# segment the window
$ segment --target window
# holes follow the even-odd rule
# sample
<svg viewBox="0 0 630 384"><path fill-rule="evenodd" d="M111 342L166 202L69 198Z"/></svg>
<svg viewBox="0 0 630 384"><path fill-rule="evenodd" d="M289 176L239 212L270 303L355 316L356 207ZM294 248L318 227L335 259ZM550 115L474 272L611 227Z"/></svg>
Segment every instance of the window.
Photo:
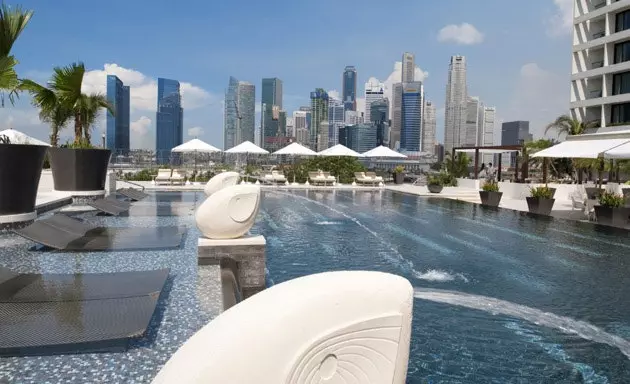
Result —
<svg viewBox="0 0 630 384"><path fill-rule="evenodd" d="M626 103L622 104L613 104L611 107L611 124L615 125L616 124L630 123L630 103Z"/></svg>
<svg viewBox="0 0 630 384"><path fill-rule="evenodd" d="M630 29L630 10L619 13L617 14L616 15L615 32L620 32L625 30Z"/></svg>
<svg viewBox="0 0 630 384"><path fill-rule="evenodd" d="M624 73L613 74L613 84L612 95L617 95L630 93L630 72L622 72Z"/></svg>
<svg viewBox="0 0 630 384"><path fill-rule="evenodd" d="M630 61L630 41L626 41L621 43L615 44L614 51L614 64L622 63L623 62Z"/></svg>

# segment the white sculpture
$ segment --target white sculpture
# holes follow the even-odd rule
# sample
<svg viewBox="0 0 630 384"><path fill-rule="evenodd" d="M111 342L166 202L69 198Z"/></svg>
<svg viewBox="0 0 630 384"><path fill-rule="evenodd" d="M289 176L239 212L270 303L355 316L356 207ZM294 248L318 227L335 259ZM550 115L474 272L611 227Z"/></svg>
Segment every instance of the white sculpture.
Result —
<svg viewBox="0 0 630 384"><path fill-rule="evenodd" d="M206 196L210 196L216 192L226 187L231 186L237 184L240 176L237 172L223 172L216 175L209 180L204 188L204 192Z"/></svg>
<svg viewBox="0 0 630 384"><path fill-rule="evenodd" d="M254 224L256 216L259 210L261 198L261 191L259 186L241 184L226 187L214 193L210 196L200 205L195 213L195 218L197 226L204 237L211 239L236 239L246 234Z"/></svg>
<svg viewBox="0 0 630 384"><path fill-rule="evenodd" d="M413 298L413 288L407 280L399 276L377 272L353 271L323 273L296 279L269 288L232 307L205 326L181 346L153 380L154 384L186 383L191 384L213 383L260 384L345 383L405 384L409 354Z"/></svg>

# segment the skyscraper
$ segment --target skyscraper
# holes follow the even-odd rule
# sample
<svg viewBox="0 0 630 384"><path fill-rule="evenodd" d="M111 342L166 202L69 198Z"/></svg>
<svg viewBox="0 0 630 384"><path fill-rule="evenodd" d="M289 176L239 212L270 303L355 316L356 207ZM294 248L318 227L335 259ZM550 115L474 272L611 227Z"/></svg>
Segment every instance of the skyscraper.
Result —
<svg viewBox="0 0 630 384"><path fill-rule="evenodd" d="M404 52L402 59L402 75L401 82L405 83L415 82L415 57L412 53Z"/></svg>
<svg viewBox="0 0 630 384"><path fill-rule="evenodd" d="M171 149L183 143L183 112L180 89L180 83L175 80L158 78L158 90L156 120L156 158L159 164L165 164L169 162L171 153Z"/></svg>
<svg viewBox="0 0 630 384"><path fill-rule="evenodd" d="M377 146L377 134L374 124L362 123L355 125L347 125L340 130L340 134L339 143L357 152L362 153L371 150Z"/></svg>
<svg viewBox="0 0 630 384"><path fill-rule="evenodd" d="M262 126L262 147L271 151L275 150L277 140L276 138L280 137L279 113L282 109L283 93L283 85L281 80L277 78L264 78L262 81L261 118Z"/></svg>
<svg viewBox="0 0 630 384"><path fill-rule="evenodd" d="M344 72L343 76L342 93L344 109L347 110L356 111L356 104L357 82L357 72L355 66L346 66Z"/></svg>
<svg viewBox="0 0 630 384"><path fill-rule="evenodd" d="M495 125L496 111L495 107L483 107L483 111L482 126L480 137L478 141L478 145L483 146L494 146L494 133ZM494 157L492 154L483 154L483 162L487 163L493 161Z"/></svg>
<svg viewBox="0 0 630 384"><path fill-rule="evenodd" d="M126 154L130 149L130 90L129 86L124 86L123 82L115 75L107 75L107 100L114 106L115 116L107 111L106 124L106 147L114 152L118 154Z"/></svg>
<svg viewBox="0 0 630 384"><path fill-rule="evenodd" d="M462 131L464 128L466 116L467 91L466 74L466 58L463 56L452 56L449 67L448 80L446 92L444 144L446 153L450 153L454 147L461 146Z"/></svg>
<svg viewBox="0 0 630 384"><path fill-rule="evenodd" d="M236 146L236 132L239 124L238 117L238 85L239 81L234 77L231 76L229 80L228 87L225 94L224 111L224 149L226 150Z"/></svg>
<svg viewBox="0 0 630 384"><path fill-rule="evenodd" d="M365 84L365 109L364 120L369 123L371 116L371 104L375 101L380 100L384 98L384 84L373 78Z"/></svg>
<svg viewBox="0 0 630 384"><path fill-rule="evenodd" d="M255 86L249 82L239 81L238 86L238 91L237 95L238 99L238 111L240 121L239 122L234 146L246 141L255 142Z"/></svg>
<svg viewBox="0 0 630 384"><path fill-rule="evenodd" d="M372 103L371 108L370 122L376 127L376 146L389 146L390 137L389 116L389 102L387 98L383 98Z"/></svg>
<svg viewBox="0 0 630 384"><path fill-rule="evenodd" d="M330 147L338 144L339 129L345 125L344 110L345 109L344 104L341 100L336 99L332 97L329 97L328 116L329 125L329 129L328 146Z"/></svg>
<svg viewBox="0 0 630 384"><path fill-rule="evenodd" d="M390 148L396 150L400 148L401 133L402 123L402 103L403 83L394 83L392 91L392 110L391 117L392 121L390 135Z"/></svg>
<svg viewBox="0 0 630 384"><path fill-rule="evenodd" d="M328 109L329 97L326 91L321 88L317 88L315 91L310 93L311 105L310 148L318 152L328 148ZM324 136L324 130L326 131Z"/></svg>
<svg viewBox="0 0 630 384"><path fill-rule="evenodd" d="M403 83L402 98L402 120L400 144L400 150L408 152L419 152L422 150L421 146L422 124L422 111L424 98L423 85L421 82L411 82L409 83Z"/></svg>
<svg viewBox="0 0 630 384"><path fill-rule="evenodd" d="M483 114L484 108L483 104L478 97L468 97L465 116L465 124L460 132L460 137L458 146L472 147L477 146L481 146L480 139L483 134Z"/></svg>
<svg viewBox="0 0 630 384"><path fill-rule="evenodd" d="M430 101L425 101L423 112L422 139L422 151L430 154L435 155L436 129L436 106Z"/></svg>
<svg viewBox="0 0 630 384"><path fill-rule="evenodd" d="M529 121L513 121L511 122L504 122L502 125L501 145L521 145L533 140L532 136L529 132ZM516 158L516 153L507 153L503 155L502 166L515 166Z"/></svg>

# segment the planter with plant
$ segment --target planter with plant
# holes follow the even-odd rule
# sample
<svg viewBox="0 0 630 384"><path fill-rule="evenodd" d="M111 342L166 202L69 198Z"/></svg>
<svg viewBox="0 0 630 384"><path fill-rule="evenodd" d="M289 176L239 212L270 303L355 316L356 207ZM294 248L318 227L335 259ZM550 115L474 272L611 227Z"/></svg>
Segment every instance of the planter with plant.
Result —
<svg viewBox="0 0 630 384"><path fill-rule="evenodd" d="M104 190L108 166L111 154L110 150L102 148L95 148L91 143L90 132L102 109L106 109L109 113L114 114L114 108L103 94L84 94L81 90L85 67L83 63L74 63L65 67L56 67L53 71L53 76L46 87L29 80L23 80L20 85L20 89L29 92L32 97L32 103L40 109L40 119L51 125L51 146L49 155L54 181L54 189L60 191L83 192L82 195L91 192L98 194ZM71 123L74 127L74 141L61 148L57 148L59 131Z"/></svg>
<svg viewBox="0 0 630 384"><path fill-rule="evenodd" d="M499 186L497 182L492 181L488 181L482 186L482 190L479 193L482 205L487 206L498 207L502 197L502 192L499 191Z"/></svg>
<svg viewBox="0 0 630 384"><path fill-rule="evenodd" d="M618 227L624 227L628 225L630 216L630 207L625 206L625 199L622 195L611 192L604 192L599 195L599 205L594 206L597 222L600 224Z"/></svg>
<svg viewBox="0 0 630 384"><path fill-rule="evenodd" d="M394 183L397 184L403 184L404 182L404 172L405 170L403 166L399 165L394 168L393 177L394 175Z"/></svg>
<svg viewBox="0 0 630 384"><path fill-rule="evenodd" d="M530 192L532 195L526 198L529 212L542 215L550 215L555 201L553 197L553 190L545 186L533 187Z"/></svg>
<svg viewBox="0 0 630 384"><path fill-rule="evenodd" d="M430 193L439 193L443 190L444 182L444 178L442 174L439 174L435 175L429 175L427 179L427 187Z"/></svg>

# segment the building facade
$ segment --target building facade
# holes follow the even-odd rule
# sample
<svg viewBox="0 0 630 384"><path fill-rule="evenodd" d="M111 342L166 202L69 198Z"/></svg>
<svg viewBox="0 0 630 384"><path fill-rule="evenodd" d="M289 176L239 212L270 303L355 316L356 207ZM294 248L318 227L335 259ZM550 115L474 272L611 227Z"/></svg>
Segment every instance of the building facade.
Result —
<svg viewBox="0 0 630 384"><path fill-rule="evenodd" d="M435 156L436 129L436 106L430 101L425 101L423 111L422 138L421 137L422 145L422 151Z"/></svg>
<svg viewBox="0 0 630 384"><path fill-rule="evenodd" d="M529 132L529 121L514 121L510 122L505 122L502 124L501 139L501 145L522 145L533 140L533 136ZM516 153L503 153L502 166L505 167L514 167L516 160Z"/></svg>
<svg viewBox="0 0 630 384"><path fill-rule="evenodd" d="M495 130L496 108L494 107L483 107L482 128L480 131L479 139L478 140L479 146L495 146L494 134ZM483 154L483 163L495 162L496 164L495 156L491 154Z"/></svg>
<svg viewBox="0 0 630 384"><path fill-rule="evenodd" d="M372 124L362 123L363 124L351 125L353 126L347 125L340 130L339 143L359 153L363 153L369 151L377 146L377 133L376 126Z"/></svg>
<svg viewBox="0 0 630 384"><path fill-rule="evenodd" d="M224 111L224 149L227 150L246 141L255 142L255 86L250 83L241 81L231 76L225 96Z"/></svg>
<svg viewBox="0 0 630 384"><path fill-rule="evenodd" d="M403 83L394 83L392 91L392 102L391 123L390 146L391 149L398 150L400 149L400 145L402 124L402 103Z"/></svg>
<svg viewBox="0 0 630 384"><path fill-rule="evenodd" d="M371 104L371 108L370 123L376 127L376 131L377 137L376 146L389 146L390 137L389 116L389 112L390 106L387 98L383 98L383 99L375 101Z"/></svg>
<svg viewBox="0 0 630 384"><path fill-rule="evenodd" d="M277 78L263 78L262 83L261 112L261 131L262 135L261 142L263 148L271 152L276 150L278 145L278 138L282 137L281 132L284 128L280 126L280 111L282 110L283 96L283 84L281 80Z"/></svg>
<svg viewBox="0 0 630 384"><path fill-rule="evenodd" d="M421 82L412 82L410 83L403 83L402 96L402 119L400 141L400 150L406 152L421 152L422 118L422 114L424 98L423 86Z"/></svg>
<svg viewBox="0 0 630 384"><path fill-rule="evenodd" d="M323 88L318 88L310 94L311 104L311 114L310 135L310 148L318 152L327 148L328 140L328 109L329 97L327 92ZM326 142L324 147L323 138L323 130L326 129ZM324 122L326 123L324 127Z"/></svg>
<svg viewBox="0 0 630 384"><path fill-rule="evenodd" d="M415 57L412 53L404 52L402 59L402 75L401 82L406 83L415 82Z"/></svg>
<svg viewBox="0 0 630 384"><path fill-rule="evenodd" d="M365 106L364 121L369 123L371 114L371 104L376 101L383 99L385 97L384 94L385 85L376 79L373 79L365 84Z"/></svg>
<svg viewBox="0 0 630 384"><path fill-rule="evenodd" d="M130 90L129 86L125 86L121 80L115 75L108 75L106 84L107 90L107 100L114 106L115 116L108 111L106 117L106 147L112 151L115 157L118 154L126 155L130 150Z"/></svg>
<svg viewBox="0 0 630 384"><path fill-rule="evenodd" d="M462 130L460 132L460 138L457 146L468 147L480 146L480 139L483 134L483 114L484 108L483 104L478 97L468 97L468 100L466 104L465 117L465 123Z"/></svg>
<svg viewBox="0 0 630 384"><path fill-rule="evenodd" d="M182 144L183 142L183 110L181 100L180 83L175 80L158 78L158 90L156 120L156 159L159 164L166 164L170 162L172 148Z"/></svg>
<svg viewBox="0 0 630 384"><path fill-rule="evenodd" d="M356 111L357 79L357 72L355 66L346 66L344 70L342 82L342 99L343 105L345 110L352 111Z"/></svg>
<svg viewBox="0 0 630 384"><path fill-rule="evenodd" d="M466 117L467 91L466 58L463 56L452 56L449 67L446 93L445 112L444 146L447 153L450 153L454 147L461 146L462 129L464 130Z"/></svg>
<svg viewBox="0 0 630 384"><path fill-rule="evenodd" d="M570 108L572 117L580 121L589 122L601 131L628 130L630 126L630 0L574 0L572 63Z"/></svg>
<svg viewBox="0 0 630 384"><path fill-rule="evenodd" d="M329 96L328 117L329 127L328 148L338 144L338 139L339 129L345 125L345 119L344 112L345 108L344 103L340 100L330 97Z"/></svg>

